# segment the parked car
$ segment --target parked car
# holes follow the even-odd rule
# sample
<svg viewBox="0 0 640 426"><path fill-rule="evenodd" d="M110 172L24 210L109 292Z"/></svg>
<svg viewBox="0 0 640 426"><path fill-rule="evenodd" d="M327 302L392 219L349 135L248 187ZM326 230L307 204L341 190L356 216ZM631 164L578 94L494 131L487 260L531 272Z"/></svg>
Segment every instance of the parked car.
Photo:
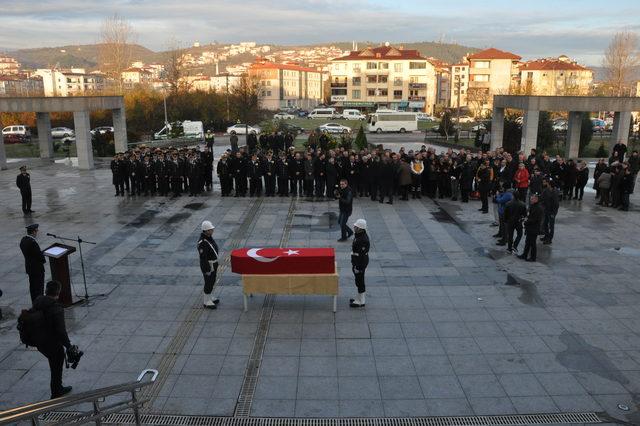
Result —
<svg viewBox="0 0 640 426"><path fill-rule="evenodd" d="M289 113L281 112L277 113L273 116L274 121L275 120L290 119L294 119L295 117L295 116Z"/></svg>
<svg viewBox="0 0 640 426"><path fill-rule="evenodd" d="M31 133L28 127L24 125L11 125L13 126L8 126L2 129L2 134L6 141L7 136L16 135L26 142L31 142Z"/></svg>
<svg viewBox="0 0 640 426"><path fill-rule="evenodd" d="M246 134L247 132L250 134L256 134L260 133L260 128L257 126L248 126L244 124L236 124L227 128L227 133L231 135L236 134Z"/></svg>
<svg viewBox="0 0 640 426"><path fill-rule="evenodd" d="M301 118L304 118L308 116L309 112L310 111L302 110L298 110L297 112L297 116Z"/></svg>
<svg viewBox="0 0 640 426"><path fill-rule="evenodd" d="M316 118L320 118L331 119L336 118L340 116L337 112L335 108L331 107L332 108L317 108L315 109L309 114L307 116L308 119Z"/></svg>
<svg viewBox="0 0 640 426"><path fill-rule="evenodd" d="M283 129L288 132L295 133L297 134L304 133L305 129L299 126L289 123L281 123L280 126Z"/></svg>
<svg viewBox="0 0 640 426"><path fill-rule="evenodd" d="M432 122L437 121L436 117L433 116L426 113L417 113L417 118L419 121L423 121Z"/></svg>
<svg viewBox="0 0 640 426"><path fill-rule="evenodd" d="M327 123L318 127L318 130L323 131L325 131L329 133L351 133L352 131L351 127L346 126L336 123Z"/></svg>
<svg viewBox="0 0 640 426"><path fill-rule="evenodd" d="M69 137L74 135L74 130L66 127L56 127L51 129L51 135L52 137L57 139L62 138Z"/></svg>
<svg viewBox="0 0 640 426"><path fill-rule="evenodd" d="M472 117L468 116L460 116L459 121L461 123L471 123L475 121L476 120ZM456 120L457 122L457 117Z"/></svg>
<svg viewBox="0 0 640 426"><path fill-rule="evenodd" d="M25 136L18 134L5 134L4 133L3 138L5 144L15 144L28 143L29 141Z"/></svg>
<svg viewBox="0 0 640 426"><path fill-rule="evenodd" d="M114 133L114 128L111 126L101 126L96 128L95 128L89 132L93 135L96 135L94 134L98 133L102 135L106 134L107 132Z"/></svg>
<svg viewBox="0 0 640 426"><path fill-rule="evenodd" d="M477 132L481 130L486 130L486 128L485 124L481 123L480 123L476 125L470 128L472 132Z"/></svg>
<svg viewBox="0 0 640 426"><path fill-rule="evenodd" d="M559 121L554 122L552 126L553 130L556 132L564 132L568 130L568 124L566 121L562 120L557 120Z"/></svg>
<svg viewBox="0 0 640 426"><path fill-rule="evenodd" d="M355 120L366 120L366 115L363 115L359 110L355 109L344 109L342 113L340 118L344 119Z"/></svg>
<svg viewBox="0 0 640 426"><path fill-rule="evenodd" d="M591 120L594 132L602 132L606 130L607 126L606 122L603 120L592 118Z"/></svg>

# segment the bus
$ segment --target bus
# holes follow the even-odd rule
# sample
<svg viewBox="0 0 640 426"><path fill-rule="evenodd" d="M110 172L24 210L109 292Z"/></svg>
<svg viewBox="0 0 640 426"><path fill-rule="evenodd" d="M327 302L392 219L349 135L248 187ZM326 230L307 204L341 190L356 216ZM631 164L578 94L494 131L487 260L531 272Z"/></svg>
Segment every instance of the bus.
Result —
<svg viewBox="0 0 640 426"><path fill-rule="evenodd" d="M418 125L417 114L412 112L408 112L392 111L388 110L380 111L370 114L367 121L368 125L367 127L369 132L374 132L378 133L387 132L398 132L403 133L418 130Z"/></svg>

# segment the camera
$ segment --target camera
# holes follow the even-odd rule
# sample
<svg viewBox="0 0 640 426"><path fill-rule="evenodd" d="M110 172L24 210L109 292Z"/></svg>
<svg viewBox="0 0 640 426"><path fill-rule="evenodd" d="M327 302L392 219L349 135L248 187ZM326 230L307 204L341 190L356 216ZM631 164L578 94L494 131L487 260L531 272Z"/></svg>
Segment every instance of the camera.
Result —
<svg viewBox="0 0 640 426"><path fill-rule="evenodd" d="M66 368L72 367L72 369L76 369L79 362L84 353L84 352L79 350L77 345L72 345L66 352Z"/></svg>

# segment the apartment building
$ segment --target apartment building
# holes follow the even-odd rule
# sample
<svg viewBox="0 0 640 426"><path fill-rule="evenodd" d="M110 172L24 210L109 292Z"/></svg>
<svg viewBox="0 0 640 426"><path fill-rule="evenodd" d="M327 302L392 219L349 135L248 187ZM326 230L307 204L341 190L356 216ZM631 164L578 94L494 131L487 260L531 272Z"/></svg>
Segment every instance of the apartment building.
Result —
<svg viewBox="0 0 640 426"><path fill-rule="evenodd" d="M28 77L25 75L2 75L0 78L0 96L15 97L44 96L44 90L42 78L36 76L32 77Z"/></svg>
<svg viewBox="0 0 640 426"><path fill-rule="evenodd" d="M105 87L105 76L97 72L87 73L84 68L73 68L71 69L37 69L33 74L42 77L44 92L44 96L79 96L102 91Z"/></svg>
<svg viewBox="0 0 640 426"><path fill-rule="evenodd" d="M520 73L519 68L521 57L512 53L493 48L490 48L467 56L466 61L469 65L469 77L466 101L469 108L474 115L481 116L492 110L493 95L508 94L514 86L518 87Z"/></svg>
<svg viewBox="0 0 640 426"><path fill-rule="evenodd" d="M450 100L449 104L450 108L467 107L467 92L469 85L469 63L460 63L451 66L450 91Z"/></svg>
<svg viewBox="0 0 640 426"><path fill-rule="evenodd" d="M447 63L430 56L429 61L434 65L436 74L436 106L445 108L449 106L451 94L451 66Z"/></svg>
<svg viewBox="0 0 640 426"><path fill-rule="evenodd" d="M437 99L437 85L436 68L432 62L416 50L406 50L401 47L393 47L387 44L377 47L368 47L362 50L352 51L347 55L332 60L330 73L331 101L338 106L374 109L379 108L387 108L407 110L433 112Z"/></svg>
<svg viewBox="0 0 640 426"><path fill-rule="evenodd" d="M132 67L125 70L121 73L121 77L123 84L125 88L130 89L138 85L148 85L152 81L153 77L153 73L143 68Z"/></svg>
<svg viewBox="0 0 640 426"><path fill-rule="evenodd" d="M21 64L14 58L6 56L0 56L0 75L16 75L20 73Z"/></svg>
<svg viewBox="0 0 640 426"><path fill-rule="evenodd" d="M248 73L251 78L256 78L259 85L259 94L261 105L264 109L277 110L281 108L296 107L306 109L313 108L321 102L323 92L322 73L314 69L286 63L275 63L263 60L258 60L249 67Z"/></svg>
<svg viewBox="0 0 640 426"><path fill-rule="evenodd" d="M593 82L593 71L583 66L563 55L557 58L538 59L533 61L527 62L520 66L520 89L525 93L535 95L557 96L570 95L586 95L590 92Z"/></svg>

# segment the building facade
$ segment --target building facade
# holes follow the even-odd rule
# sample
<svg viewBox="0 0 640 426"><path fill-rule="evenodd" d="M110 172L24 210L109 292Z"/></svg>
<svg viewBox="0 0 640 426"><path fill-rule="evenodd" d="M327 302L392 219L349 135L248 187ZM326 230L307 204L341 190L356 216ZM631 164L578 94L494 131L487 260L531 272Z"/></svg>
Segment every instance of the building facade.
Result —
<svg viewBox="0 0 640 426"><path fill-rule="evenodd" d="M151 82L153 78L153 74L149 71L143 68L132 67L125 70L121 73L121 77L123 84L124 88L130 89L138 85L147 85Z"/></svg>
<svg viewBox="0 0 640 426"><path fill-rule="evenodd" d="M314 69L291 64L280 64L262 60L258 60L249 67L248 76L257 80L261 107L271 110L294 107L308 109L315 107L322 101L322 73Z"/></svg>
<svg viewBox="0 0 640 426"><path fill-rule="evenodd" d="M479 117L488 113L493 108L493 95L509 94L513 87L518 87L520 74L519 67L521 56L493 48L490 48L467 56L465 62L469 63L468 87L466 91L466 102L473 115Z"/></svg>
<svg viewBox="0 0 640 426"><path fill-rule="evenodd" d="M450 92L451 93L449 105L451 108L466 107L467 105L467 92L469 85L469 63L460 63L454 65L451 67Z"/></svg>
<svg viewBox="0 0 640 426"><path fill-rule="evenodd" d="M17 97L44 96L44 87L42 78L37 77L27 77L23 75L4 75L0 77L0 96L13 97Z"/></svg>
<svg viewBox="0 0 640 426"><path fill-rule="evenodd" d="M347 55L332 60L330 71L331 102L338 106L367 109L388 108L433 113L438 99L438 82L435 64L415 50L407 50L386 45L374 48L368 47L362 50L352 51Z"/></svg>
<svg viewBox="0 0 640 426"><path fill-rule="evenodd" d="M37 69L33 74L41 77L43 82L44 96L80 96L103 91L105 87L105 75L98 73L86 73L84 68L75 68L71 69Z"/></svg>
<svg viewBox="0 0 640 426"><path fill-rule="evenodd" d="M562 56L555 58L540 59L524 63L520 68L520 82L521 92L532 95L560 96L567 95L588 95L591 90L593 82L593 71L572 61L566 56Z"/></svg>
<svg viewBox="0 0 640 426"><path fill-rule="evenodd" d="M20 74L21 64L14 58L6 56L0 56L0 75L15 75Z"/></svg>

